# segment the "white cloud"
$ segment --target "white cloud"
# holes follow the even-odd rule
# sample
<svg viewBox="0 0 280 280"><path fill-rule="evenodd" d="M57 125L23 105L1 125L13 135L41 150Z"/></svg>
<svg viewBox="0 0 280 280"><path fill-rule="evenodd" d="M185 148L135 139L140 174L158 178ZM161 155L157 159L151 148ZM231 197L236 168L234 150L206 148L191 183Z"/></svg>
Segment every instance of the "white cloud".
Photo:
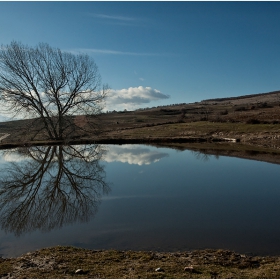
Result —
<svg viewBox="0 0 280 280"><path fill-rule="evenodd" d="M99 23L108 24L116 26L117 25L133 27L147 27L151 28L151 21L144 18L134 17L124 15L116 14L104 14L88 13L88 15L97 19Z"/></svg>
<svg viewBox="0 0 280 280"><path fill-rule="evenodd" d="M27 159L26 158L26 157L15 152L16 153L12 153L1 155L3 161L6 162L20 162Z"/></svg>
<svg viewBox="0 0 280 280"><path fill-rule="evenodd" d="M139 56L161 56L166 54L154 53L150 53L134 52L122 51L107 49L98 49L90 48L92 49L79 48L81 49L77 49L67 50L74 54L85 53L92 54L96 54L115 55L122 55Z"/></svg>
<svg viewBox="0 0 280 280"><path fill-rule="evenodd" d="M163 157L167 157L169 155L166 153L164 153L156 151L152 151L148 148L144 148L138 145L125 145L121 146L110 146L109 150L104 154L102 159L107 162L119 162L140 165L147 165L160 161Z"/></svg>
<svg viewBox="0 0 280 280"><path fill-rule="evenodd" d="M162 93L159 90L148 87L138 86L140 87L131 87L127 89L115 90L110 90L106 100L106 110L110 110L118 108L133 109L140 106L141 105L149 103L153 101L157 101L170 98L169 97L169 96Z"/></svg>
<svg viewBox="0 0 280 280"><path fill-rule="evenodd" d="M115 15L98 14L97 14L91 14L95 17L99 18L108 19L120 21L132 21L136 20L135 18L123 16Z"/></svg>

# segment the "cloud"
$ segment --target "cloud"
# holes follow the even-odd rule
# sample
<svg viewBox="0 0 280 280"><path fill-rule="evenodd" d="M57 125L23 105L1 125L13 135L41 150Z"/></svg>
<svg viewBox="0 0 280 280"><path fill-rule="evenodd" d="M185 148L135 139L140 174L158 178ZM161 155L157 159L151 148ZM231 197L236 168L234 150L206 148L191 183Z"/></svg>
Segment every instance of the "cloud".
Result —
<svg viewBox="0 0 280 280"><path fill-rule="evenodd" d="M110 90L106 100L106 108L111 108L109 107L115 108L116 106L120 107L119 105L123 106L127 108L132 108L136 107L140 105L149 103L153 101L157 101L170 98L169 97L169 96L160 92L159 90L148 87L138 86L140 87L131 87L127 89L115 90Z"/></svg>
<svg viewBox="0 0 280 280"><path fill-rule="evenodd" d="M137 19L130 17L116 15L113 15L99 14L92 14L94 17L106 19L121 21L134 21Z"/></svg>
<svg viewBox="0 0 280 280"><path fill-rule="evenodd" d="M7 154L1 155L2 160L5 162L20 162L24 160L26 160L26 156L21 155L15 152L13 154L12 152ZM13 151L12 149L11 151Z"/></svg>
<svg viewBox="0 0 280 280"><path fill-rule="evenodd" d="M75 54L81 53L85 53L92 54L90 53L96 54L115 55L120 55L139 56L160 56L165 55L167 54L151 53L133 52L122 51L106 49L96 49L92 48L88 49L81 48L79 49L74 49L69 51Z"/></svg>
<svg viewBox="0 0 280 280"><path fill-rule="evenodd" d="M148 165L159 161L164 157L170 156L166 153L164 153L156 151L152 151L148 148L144 148L138 145L124 145L122 146L110 146L109 150L103 155L103 160L107 162L119 162L140 165Z"/></svg>
<svg viewBox="0 0 280 280"><path fill-rule="evenodd" d="M116 26L117 25L133 27L150 27L150 20L148 20L143 18L127 16L113 14L104 14L88 13L88 15L97 19L102 23L104 24L108 24Z"/></svg>

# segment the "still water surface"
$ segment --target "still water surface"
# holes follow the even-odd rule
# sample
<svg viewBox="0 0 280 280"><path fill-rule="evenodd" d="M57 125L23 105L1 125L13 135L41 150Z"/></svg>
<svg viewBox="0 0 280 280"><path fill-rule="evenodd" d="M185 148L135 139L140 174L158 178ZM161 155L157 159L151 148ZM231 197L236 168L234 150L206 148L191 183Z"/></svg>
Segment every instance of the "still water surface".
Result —
<svg viewBox="0 0 280 280"><path fill-rule="evenodd" d="M234 250L240 253L267 254L280 254L280 225L279 221L280 197L280 166L275 164L222 156L211 156L187 150L183 151L140 145L118 145L98 146L91 145L67 147L43 147L0 152L1 182L0 254L6 257L18 256L29 251L56 245L70 245L92 249L179 251L206 248L218 248Z"/></svg>

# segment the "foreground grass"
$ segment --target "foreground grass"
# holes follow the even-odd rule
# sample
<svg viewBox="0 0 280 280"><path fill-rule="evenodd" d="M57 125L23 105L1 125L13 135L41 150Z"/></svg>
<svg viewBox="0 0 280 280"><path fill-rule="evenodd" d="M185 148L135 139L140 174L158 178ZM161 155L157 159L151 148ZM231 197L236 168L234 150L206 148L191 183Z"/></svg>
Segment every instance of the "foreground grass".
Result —
<svg viewBox="0 0 280 280"><path fill-rule="evenodd" d="M2 259L0 265L0 274L2 278L112 278L220 278L280 278L280 257L262 257L242 255L230 251L222 250L206 250L178 253L169 253L147 252L123 251L108 250L106 251L95 251L71 247L64 247L58 246L44 249L23 255L22 257L11 259Z"/></svg>

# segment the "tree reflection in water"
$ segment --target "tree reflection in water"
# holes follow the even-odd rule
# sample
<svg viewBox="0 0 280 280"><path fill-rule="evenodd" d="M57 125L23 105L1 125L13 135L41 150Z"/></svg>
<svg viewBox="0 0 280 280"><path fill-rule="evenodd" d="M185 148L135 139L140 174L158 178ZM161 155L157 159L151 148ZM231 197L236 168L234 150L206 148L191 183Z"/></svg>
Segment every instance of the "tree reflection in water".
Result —
<svg viewBox="0 0 280 280"><path fill-rule="evenodd" d="M68 224L78 221L85 222L95 215L98 209L102 194L106 194L111 190L105 180L105 172L103 168L99 163L103 151L100 145L78 145L76 146L53 146L20 148L16 150L4 152L6 156L16 152L18 156L23 157L22 161L10 163L2 172L0 182L1 186L0 193L1 208L0 213L0 221L2 228L6 231L14 232L18 236L34 230L38 230L47 231Z"/></svg>

